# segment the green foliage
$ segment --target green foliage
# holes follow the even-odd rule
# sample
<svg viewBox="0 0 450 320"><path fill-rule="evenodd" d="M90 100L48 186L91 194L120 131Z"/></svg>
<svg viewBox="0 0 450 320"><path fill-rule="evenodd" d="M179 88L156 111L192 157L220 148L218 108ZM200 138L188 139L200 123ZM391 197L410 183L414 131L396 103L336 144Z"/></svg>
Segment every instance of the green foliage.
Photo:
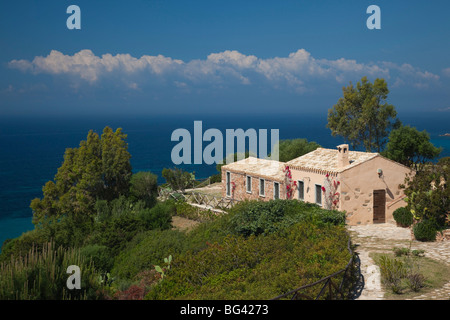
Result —
<svg viewBox="0 0 450 320"><path fill-rule="evenodd" d="M156 204L153 208L140 211L139 218L144 222L146 229L167 229L171 227L172 216L176 213L176 209L175 205L171 202L161 202Z"/></svg>
<svg viewBox="0 0 450 320"><path fill-rule="evenodd" d="M240 236L228 235L219 243L209 244L205 249L195 252L189 251L174 259L171 270L160 283L152 288L146 298L153 299L269 299L307 283L313 282L346 266L350 257L347 247L348 237L344 228L332 226L324 226L320 227L306 223L293 225L279 234L272 234L265 236L250 236L246 238Z"/></svg>
<svg viewBox="0 0 450 320"><path fill-rule="evenodd" d="M53 181L47 182L43 188L43 199L33 199L30 206L33 211L33 222L37 224L48 218L54 217L58 218L64 215L71 216L79 220L84 220L94 212L94 206L97 199L111 200L128 193L131 174L130 155L127 150L126 136L119 127L114 133L111 128L105 127L101 136L91 130L85 141L81 141L79 148L68 148L65 153L63 164L58 170Z"/></svg>
<svg viewBox="0 0 450 320"><path fill-rule="evenodd" d="M437 227L435 222L430 220L424 220L414 225L413 230L416 240L425 242L428 241L433 241L436 239L437 231Z"/></svg>
<svg viewBox="0 0 450 320"><path fill-rule="evenodd" d="M279 146L279 161L283 162L287 162L293 159L297 158L315 150L321 146L315 142L310 142L306 139L294 139L290 140L284 140L280 141Z"/></svg>
<svg viewBox="0 0 450 320"><path fill-rule="evenodd" d="M164 263L167 264L163 267L161 267L157 265L153 266L155 267L155 271L159 273L161 277L161 281L167 273L168 271L169 273L171 265L172 259L172 255L168 255L170 256L166 258L164 258Z"/></svg>
<svg viewBox="0 0 450 320"><path fill-rule="evenodd" d="M397 258L384 254L376 258L376 262L380 267L381 275L383 283L395 294L402 294L407 287L413 292L417 292L425 286L425 276L421 273L419 269L418 259L423 252L416 252L412 251L408 248L394 248L394 253Z"/></svg>
<svg viewBox="0 0 450 320"><path fill-rule="evenodd" d="M156 203L158 194L157 176L149 172L139 172L132 175L130 183L130 196L136 200L144 201L146 207L149 208L153 207Z"/></svg>
<svg viewBox="0 0 450 320"><path fill-rule="evenodd" d="M382 278L385 284L390 287L393 293L400 294L402 291L402 286L401 282L403 278L405 278L407 274L407 270L405 264L400 260L391 257L387 255L382 255L378 260L378 265L379 263Z"/></svg>
<svg viewBox="0 0 450 320"><path fill-rule="evenodd" d="M196 207L189 204L183 200L177 200L179 201L174 201L174 204L176 208L176 215L182 217L201 222L210 221L214 220L217 216L213 211L209 210L205 210L201 208Z"/></svg>
<svg viewBox="0 0 450 320"><path fill-rule="evenodd" d="M112 255L118 254L126 245L135 236L140 232L145 231L145 227L141 219L136 216L131 216L125 215L125 216L113 218L104 222L95 224L93 231L86 240L85 245L91 245L98 244L96 245L106 246L111 249Z"/></svg>
<svg viewBox="0 0 450 320"><path fill-rule="evenodd" d="M265 202L257 201L243 201L236 205L230 210L231 220L231 229L233 233L245 236L264 234L275 232L301 221L305 221L312 222L316 224L326 224L339 225L345 223L345 214L341 212L322 209L316 205L294 200L287 201L279 199Z"/></svg>
<svg viewBox="0 0 450 320"><path fill-rule="evenodd" d="M124 279L132 279L142 271L153 269L155 265L161 264L167 256L172 255L175 257L180 253L185 251L188 245L186 236L184 233L174 230L167 230L163 231L157 230L153 230L137 235L129 244L118 256L113 269L111 273L115 276Z"/></svg>
<svg viewBox="0 0 450 320"><path fill-rule="evenodd" d="M35 248L31 248L23 258L12 256L10 261L0 263L0 300L44 300L77 299L97 299L97 292L102 286L97 282L99 275L94 268L91 262L82 255L79 250L73 249L56 248L50 243L43 246L41 251ZM81 275L81 290L68 290L66 286L66 282L69 276L66 271L70 265L75 265L80 267Z"/></svg>
<svg viewBox="0 0 450 320"><path fill-rule="evenodd" d="M95 245L88 245L80 249L81 254L86 257L87 261L92 260L94 265L95 269L104 272L109 272L112 268L114 263L114 259L111 253L111 249L105 246Z"/></svg>
<svg viewBox="0 0 450 320"><path fill-rule="evenodd" d="M447 182L450 181L450 157L442 158L435 164L427 164L423 169L414 176L409 176L405 179L404 192L407 197L406 200L408 204L407 208L411 211L417 220L434 220L439 228L444 228L446 223L447 216L450 211L450 184Z"/></svg>
<svg viewBox="0 0 450 320"><path fill-rule="evenodd" d="M354 149L363 145L368 152L381 152L384 148L388 136L391 129L398 127L400 123L396 118L397 114L394 107L386 102L389 91L386 83L384 79L376 79L373 84L364 77L358 82L355 88L351 83L348 87L343 87L343 97L339 99L337 104L332 107L328 112L328 122L327 127L330 128L333 136L340 135L349 141Z"/></svg>
<svg viewBox="0 0 450 320"><path fill-rule="evenodd" d="M397 209L393 212L393 216L396 222L400 225L404 227L409 227L413 222L414 221L412 213L407 208L403 207Z"/></svg>
<svg viewBox="0 0 450 320"><path fill-rule="evenodd" d="M170 169L164 168L162 171L162 177L166 179L166 182L172 190L179 191L183 191L187 188L192 187L193 183L194 179L195 181L193 174L190 173L178 168Z"/></svg>
<svg viewBox="0 0 450 320"><path fill-rule="evenodd" d="M397 129L391 131L387 145L386 151L383 154L388 158L417 170L421 170L423 166L426 162L437 158L442 151L442 148L437 148L431 143L429 134L425 131L420 132L415 128L408 126L402 126Z"/></svg>

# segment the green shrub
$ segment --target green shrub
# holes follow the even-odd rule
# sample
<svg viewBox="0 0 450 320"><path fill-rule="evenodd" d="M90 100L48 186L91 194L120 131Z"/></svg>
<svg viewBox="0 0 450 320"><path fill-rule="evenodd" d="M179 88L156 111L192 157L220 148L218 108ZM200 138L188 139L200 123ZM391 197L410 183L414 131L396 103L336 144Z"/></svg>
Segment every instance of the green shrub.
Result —
<svg viewBox="0 0 450 320"><path fill-rule="evenodd" d="M213 175L210 177L210 182L211 184L216 183L221 183L222 179L222 176L220 172L219 174Z"/></svg>
<svg viewBox="0 0 450 320"><path fill-rule="evenodd" d="M394 253L395 256L397 257L404 256L402 255L407 256L411 253L411 250L408 248L399 248L397 247L393 249Z"/></svg>
<svg viewBox="0 0 450 320"><path fill-rule="evenodd" d="M214 220L218 215L212 211L211 210L207 210L193 206L184 201L180 200L176 201L173 202L176 208L176 215L182 217L193 220L202 222Z"/></svg>
<svg viewBox="0 0 450 320"><path fill-rule="evenodd" d="M221 242L210 243L202 250L195 252L191 251L174 258L170 270L161 282L152 288L145 298L150 299L269 299L306 284L316 281L345 267L350 259L350 255L347 249L348 237L344 228L332 226L324 226L320 227L309 223L300 223L278 233L272 233L265 236L259 236L251 235L247 237L232 235L225 236ZM316 296L320 288L311 289Z"/></svg>
<svg viewBox="0 0 450 320"><path fill-rule="evenodd" d="M81 249L80 253L88 259L91 259L94 265L97 270L105 272L109 272L113 266L114 262L114 258L111 253L111 249L105 246L95 245L89 245L82 248Z"/></svg>
<svg viewBox="0 0 450 320"><path fill-rule="evenodd" d="M411 212L407 208L403 207L396 209L393 214L393 216L396 222L400 225L404 227L409 227L413 222L413 216Z"/></svg>
<svg viewBox="0 0 450 320"><path fill-rule="evenodd" d="M125 216L117 218L112 218L101 223L96 223L94 230L85 241L85 245L95 245L106 246L111 249L111 254L114 256L124 248L128 242L136 236L140 232L145 231L145 226L140 218L133 216Z"/></svg>
<svg viewBox="0 0 450 320"><path fill-rule="evenodd" d="M161 265L166 257L172 255L175 261L180 253L185 251L187 246L186 235L180 231L174 230L167 230L163 231L157 230L153 230L137 235L123 251L117 256L113 270L111 272L114 277L118 277L122 279L132 279L140 272L146 270L154 269L154 265Z"/></svg>
<svg viewBox="0 0 450 320"><path fill-rule="evenodd" d="M53 244L49 243L42 246L40 250L33 248L23 257L18 257L12 256L10 261L0 263L0 300L42 300L46 299L50 300L69 299L93 299L97 298L97 291L102 288L98 280L100 275L95 270L92 264L76 249L65 249L61 247L55 248ZM80 267L81 289L73 290L67 290L66 283L68 278L67 269L71 264Z"/></svg>
<svg viewBox="0 0 450 320"><path fill-rule="evenodd" d="M402 280L407 274L407 270L404 263L400 260L392 258L387 255L383 255L378 259L378 263L380 267L381 276L384 283L391 289L393 293L400 294L403 289L402 284Z"/></svg>
<svg viewBox="0 0 450 320"><path fill-rule="evenodd" d="M130 181L130 195L134 200L138 201L140 200L144 202L146 207L149 208L153 207L157 202L158 191L157 180L157 176L149 172L139 172L132 175Z"/></svg>
<svg viewBox="0 0 450 320"><path fill-rule="evenodd" d="M437 229L436 225L433 221L429 220L424 220L414 225L413 230L415 238L419 241L435 241L437 233Z"/></svg>
<svg viewBox="0 0 450 320"><path fill-rule="evenodd" d="M234 233L245 236L267 234L275 232L289 227L299 222L309 222L318 225L341 225L345 224L345 213L341 212L322 209L316 205L292 200L288 201L279 199L281 200L273 200L265 202L259 201L244 201L234 206L230 212L231 216L231 228Z"/></svg>
<svg viewBox="0 0 450 320"><path fill-rule="evenodd" d="M163 229L161 230L167 229L171 227L172 216L176 213L176 209L175 205L171 202L158 202L153 208L149 209L145 209L141 210L139 214L139 218L144 222L146 229Z"/></svg>

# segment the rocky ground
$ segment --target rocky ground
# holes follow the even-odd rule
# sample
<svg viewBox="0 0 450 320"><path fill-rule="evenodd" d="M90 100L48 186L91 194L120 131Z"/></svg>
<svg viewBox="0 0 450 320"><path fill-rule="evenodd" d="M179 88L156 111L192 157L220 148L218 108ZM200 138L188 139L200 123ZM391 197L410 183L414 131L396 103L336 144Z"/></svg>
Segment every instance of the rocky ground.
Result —
<svg viewBox="0 0 450 320"><path fill-rule="evenodd" d="M382 287L379 267L375 265L374 260L368 255L372 252L392 252L393 247L411 248L411 250L424 250L426 257L446 263L450 267L450 241L436 242L427 242L411 241L410 229L400 228L390 224L375 224L377 225L349 226L348 229L351 235L353 244L357 245L356 251L359 256L361 273L364 280L361 290L356 298L358 300L384 300L384 292ZM450 279L443 287L414 298L420 300L450 300Z"/></svg>

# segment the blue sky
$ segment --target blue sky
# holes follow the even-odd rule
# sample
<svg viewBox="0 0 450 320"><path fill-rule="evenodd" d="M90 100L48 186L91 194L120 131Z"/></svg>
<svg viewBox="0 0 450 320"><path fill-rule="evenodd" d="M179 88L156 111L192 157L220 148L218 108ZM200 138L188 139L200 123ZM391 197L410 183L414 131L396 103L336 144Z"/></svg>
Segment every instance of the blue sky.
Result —
<svg viewBox="0 0 450 320"><path fill-rule="evenodd" d="M385 78L390 88L389 102L395 105L399 112L418 111L437 112L445 117L450 115L450 1L355 0L351 1L214 1L150 1L82 1L21 1L1 1L0 9L0 115L128 114L253 112L324 113L338 101L343 87L366 76L370 79ZM374 3L381 8L382 30L368 30L366 8ZM66 28L67 8L72 3L81 8L81 30L70 30Z"/></svg>

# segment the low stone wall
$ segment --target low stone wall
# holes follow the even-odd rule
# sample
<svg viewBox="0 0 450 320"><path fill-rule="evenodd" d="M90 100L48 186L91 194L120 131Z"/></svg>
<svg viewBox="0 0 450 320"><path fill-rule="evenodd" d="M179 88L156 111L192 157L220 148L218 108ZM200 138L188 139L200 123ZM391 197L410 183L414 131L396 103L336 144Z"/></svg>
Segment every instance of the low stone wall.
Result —
<svg viewBox="0 0 450 320"><path fill-rule="evenodd" d="M437 231L435 243L436 242L450 241L450 229L447 229L441 232L438 232ZM413 229L414 223L413 225L409 227L411 236L411 240L416 240L414 234Z"/></svg>
<svg viewBox="0 0 450 320"><path fill-rule="evenodd" d="M444 230L441 234L441 232L438 232L436 238L436 242L449 241L450 241L450 229L446 229L448 230Z"/></svg>

